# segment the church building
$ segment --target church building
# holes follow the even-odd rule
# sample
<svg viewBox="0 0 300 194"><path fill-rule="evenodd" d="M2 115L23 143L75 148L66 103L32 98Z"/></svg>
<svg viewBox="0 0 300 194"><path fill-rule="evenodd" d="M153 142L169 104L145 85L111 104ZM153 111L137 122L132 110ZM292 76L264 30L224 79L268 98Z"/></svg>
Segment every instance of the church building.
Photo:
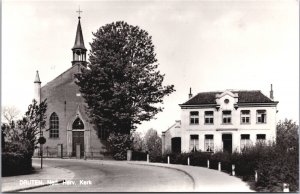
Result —
<svg viewBox="0 0 300 194"><path fill-rule="evenodd" d="M62 156L75 156L76 150L80 147L80 157L87 156L101 156L103 151L105 151L105 147L99 132L98 134L90 122L85 110L86 105L77 85L76 86L74 74L79 73L81 68L87 68L86 55L87 50L85 47L80 21L81 17L79 16L74 46L72 47L73 58L69 69L59 75L51 81L42 86L38 71L36 72L36 76L34 82L34 98L39 102L47 98L47 104L48 106L46 114L47 118L46 123L46 129L43 129L43 135L47 140L43 147L43 155L49 157Z"/></svg>

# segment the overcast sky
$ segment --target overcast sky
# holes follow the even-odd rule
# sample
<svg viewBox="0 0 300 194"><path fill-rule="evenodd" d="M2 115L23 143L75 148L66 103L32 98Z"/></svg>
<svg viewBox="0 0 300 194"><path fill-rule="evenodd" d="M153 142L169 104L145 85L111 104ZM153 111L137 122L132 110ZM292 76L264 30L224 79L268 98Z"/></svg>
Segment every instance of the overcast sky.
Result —
<svg viewBox="0 0 300 194"><path fill-rule="evenodd" d="M122 20L132 25L136 25L145 30L152 36L159 63L159 70L166 75L164 84L174 84L177 91L164 99L164 111L156 115L157 119L145 123L138 127L138 131L143 132L150 128L154 128L160 132L165 130L180 118L180 108L177 104L184 103L188 98L189 87L192 87L192 93L230 89L251 90L260 90L269 97L270 84L273 84L275 100L279 101L278 108L277 120L288 118L298 122L299 114L299 9L297 0L239 1L144 1L12 1L3 0L2 8L2 105L15 106L25 112L33 97L33 83L36 70L39 70L42 86L53 79L61 73L71 67L72 53L71 49L74 43L77 24L78 20L76 11L79 5L83 12L81 21L85 44L89 51L92 35L99 27L112 22Z"/></svg>

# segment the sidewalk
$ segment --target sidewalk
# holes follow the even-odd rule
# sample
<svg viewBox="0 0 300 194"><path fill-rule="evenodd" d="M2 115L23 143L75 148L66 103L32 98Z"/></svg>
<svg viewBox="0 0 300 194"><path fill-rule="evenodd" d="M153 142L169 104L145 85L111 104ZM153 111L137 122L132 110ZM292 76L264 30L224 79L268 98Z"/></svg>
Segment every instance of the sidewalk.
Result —
<svg viewBox="0 0 300 194"><path fill-rule="evenodd" d="M14 176L6 177L2 177L2 192L17 192L25 190L30 189L46 186L53 184L56 184L61 183L65 180L69 180L73 178L74 177L74 173L73 172L66 169L58 168L51 167L46 165L43 165L43 169L40 169L40 164L36 163L33 163L34 171L32 174Z"/></svg>
<svg viewBox="0 0 300 194"><path fill-rule="evenodd" d="M138 161L131 161L127 164L138 165L148 165L175 169L183 172L189 175L194 180L195 188L194 192L256 192L251 190L247 184L240 179L234 176L230 176L229 174L215 170L202 167L182 165L173 164L157 163L150 163Z"/></svg>

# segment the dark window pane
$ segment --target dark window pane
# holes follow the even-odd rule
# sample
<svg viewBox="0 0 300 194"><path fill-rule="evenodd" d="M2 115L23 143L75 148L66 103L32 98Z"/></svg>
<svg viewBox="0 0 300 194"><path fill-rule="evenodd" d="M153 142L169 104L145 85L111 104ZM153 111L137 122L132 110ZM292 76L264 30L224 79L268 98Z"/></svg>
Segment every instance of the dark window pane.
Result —
<svg viewBox="0 0 300 194"><path fill-rule="evenodd" d="M241 113L244 114L250 114L250 110L241 110Z"/></svg>
<svg viewBox="0 0 300 194"><path fill-rule="evenodd" d="M213 115L213 111L205 111L205 115Z"/></svg>
<svg viewBox="0 0 300 194"><path fill-rule="evenodd" d="M197 111L191 111L190 114L192 116L198 116L199 114L199 112Z"/></svg>
<svg viewBox="0 0 300 194"><path fill-rule="evenodd" d="M264 134L257 134L257 139L260 140L265 140L266 139L266 135Z"/></svg>
<svg viewBox="0 0 300 194"><path fill-rule="evenodd" d="M266 110L257 110L257 113L266 113Z"/></svg>
<svg viewBox="0 0 300 194"><path fill-rule="evenodd" d="M84 125L81 119L79 118L77 118L73 123L72 128L75 129L84 129Z"/></svg>
<svg viewBox="0 0 300 194"><path fill-rule="evenodd" d="M241 139L250 139L250 135L248 134L242 134L241 137Z"/></svg>
<svg viewBox="0 0 300 194"><path fill-rule="evenodd" d="M205 139L213 139L213 135L205 135Z"/></svg>
<svg viewBox="0 0 300 194"><path fill-rule="evenodd" d="M223 114L226 115L231 115L231 111L223 111Z"/></svg>

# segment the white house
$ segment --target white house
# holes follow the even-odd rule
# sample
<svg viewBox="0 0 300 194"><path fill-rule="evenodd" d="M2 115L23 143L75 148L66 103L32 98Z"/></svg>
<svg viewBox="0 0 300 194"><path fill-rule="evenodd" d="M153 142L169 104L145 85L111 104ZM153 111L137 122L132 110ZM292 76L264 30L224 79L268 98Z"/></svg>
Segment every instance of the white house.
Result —
<svg viewBox="0 0 300 194"><path fill-rule="evenodd" d="M240 151L247 145L252 145L259 141L275 141L276 137L276 120L277 106L278 102L273 100L273 91L271 84L270 98L266 96L259 90L247 91L242 91L226 90L222 92L202 92L192 97L191 90L188 101L179 105L181 108L181 120L176 121L174 125L162 133L162 152L189 152L193 150L212 152L220 150L229 152Z"/></svg>

